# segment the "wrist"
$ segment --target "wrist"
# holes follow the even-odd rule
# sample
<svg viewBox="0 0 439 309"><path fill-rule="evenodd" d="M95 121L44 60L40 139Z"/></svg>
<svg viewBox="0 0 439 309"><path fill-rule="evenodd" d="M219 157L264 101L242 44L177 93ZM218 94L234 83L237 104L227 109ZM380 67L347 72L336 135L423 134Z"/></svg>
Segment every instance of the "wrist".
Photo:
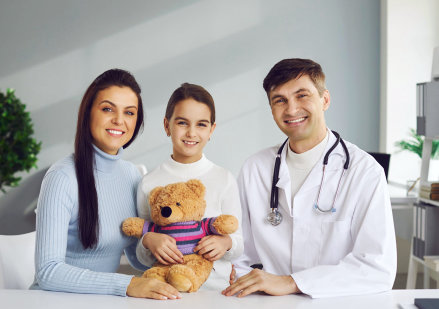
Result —
<svg viewBox="0 0 439 309"><path fill-rule="evenodd" d="M301 293L301 292L292 276L290 275L285 276L285 278L288 283L288 285L290 289L290 294L294 294Z"/></svg>

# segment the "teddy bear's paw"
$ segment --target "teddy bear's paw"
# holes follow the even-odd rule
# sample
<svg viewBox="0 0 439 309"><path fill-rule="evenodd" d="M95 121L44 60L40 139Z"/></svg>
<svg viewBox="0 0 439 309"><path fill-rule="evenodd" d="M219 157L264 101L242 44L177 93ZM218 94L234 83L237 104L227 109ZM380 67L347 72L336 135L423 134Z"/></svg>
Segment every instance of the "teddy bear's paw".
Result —
<svg viewBox="0 0 439 309"><path fill-rule="evenodd" d="M184 275L176 273L172 274L171 273L168 277L168 283L169 283L173 286L180 292L189 292L192 287L192 282Z"/></svg>
<svg viewBox="0 0 439 309"><path fill-rule="evenodd" d="M143 226L145 222L145 220L141 218L133 217L125 220L122 224L122 231L128 236L134 236L138 238L142 237L143 230Z"/></svg>
<svg viewBox="0 0 439 309"><path fill-rule="evenodd" d="M194 272L191 268L183 265L173 265L169 271L167 277L167 282L176 288L179 292L192 292L197 291L199 287L198 281Z"/></svg>
<svg viewBox="0 0 439 309"><path fill-rule="evenodd" d="M163 282L166 282L166 277L168 270L169 272L169 267L152 267L144 272L142 276L142 277L147 278L151 278L159 280Z"/></svg>

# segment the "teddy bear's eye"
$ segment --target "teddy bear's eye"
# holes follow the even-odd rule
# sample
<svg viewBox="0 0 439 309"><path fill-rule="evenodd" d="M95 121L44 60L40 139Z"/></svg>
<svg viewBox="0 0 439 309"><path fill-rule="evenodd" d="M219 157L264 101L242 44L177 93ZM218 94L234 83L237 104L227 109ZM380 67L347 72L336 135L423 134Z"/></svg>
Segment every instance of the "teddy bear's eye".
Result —
<svg viewBox="0 0 439 309"><path fill-rule="evenodd" d="M181 205L178 201L176 204L177 206L181 206Z"/></svg>

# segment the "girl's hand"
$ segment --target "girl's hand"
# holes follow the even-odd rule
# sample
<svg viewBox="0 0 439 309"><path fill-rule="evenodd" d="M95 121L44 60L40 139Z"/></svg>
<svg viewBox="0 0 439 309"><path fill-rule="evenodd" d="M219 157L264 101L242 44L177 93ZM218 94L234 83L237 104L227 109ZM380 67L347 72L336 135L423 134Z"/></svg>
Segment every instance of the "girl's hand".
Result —
<svg viewBox="0 0 439 309"><path fill-rule="evenodd" d="M184 262L183 258L183 254L178 249L176 244L176 240L172 237L168 235L159 233L152 232L148 232L143 238L143 246L149 249L160 263L166 265L175 264Z"/></svg>
<svg viewBox="0 0 439 309"><path fill-rule="evenodd" d="M168 284L152 278L145 278L133 277L129 285L128 285L126 294L132 297L145 298L149 298L161 300L172 299L177 299L181 298L181 294L172 286Z"/></svg>
<svg viewBox="0 0 439 309"><path fill-rule="evenodd" d="M206 259L213 262L223 257L226 252L232 247L232 241L229 235L208 235L210 236L203 237L194 249L194 252L198 252L198 254L203 256Z"/></svg>

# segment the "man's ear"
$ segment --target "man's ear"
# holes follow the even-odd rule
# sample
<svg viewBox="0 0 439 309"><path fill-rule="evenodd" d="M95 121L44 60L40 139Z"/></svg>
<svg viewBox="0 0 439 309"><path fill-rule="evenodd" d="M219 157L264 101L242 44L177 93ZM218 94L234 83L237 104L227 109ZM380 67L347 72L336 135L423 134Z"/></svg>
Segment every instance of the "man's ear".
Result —
<svg viewBox="0 0 439 309"><path fill-rule="evenodd" d="M190 190L194 192L199 198L203 198L205 193L205 187L202 183L202 182L196 179L192 179L188 181L187 180L186 184Z"/></svg>
<svg viewBox="0 0 439 309"><path fill-rule="evenodd" d="M325 111L329 108L330 104L330 94L328 90L326 88L323 93L322 100L323 98L323 111Z"/></svg>

